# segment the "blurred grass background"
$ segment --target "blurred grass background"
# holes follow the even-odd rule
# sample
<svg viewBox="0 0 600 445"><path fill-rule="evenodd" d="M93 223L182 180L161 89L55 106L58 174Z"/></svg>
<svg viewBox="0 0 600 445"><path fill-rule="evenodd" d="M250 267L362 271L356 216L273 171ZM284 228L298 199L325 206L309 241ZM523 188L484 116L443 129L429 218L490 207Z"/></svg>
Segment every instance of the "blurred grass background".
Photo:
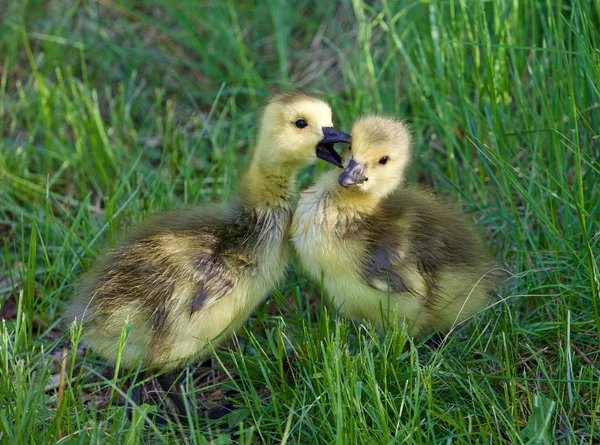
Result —
<svg viewBox="0 0 600 445"><path fill-rule="evenodd" d="M600 0L525 0L359 1L326 2L269 0L262 2L159 0L3 0L0 6L0 337L0 443L283 443L600 443L600 275L598 271L600 227ZM57 410L60 349L70 341L57 326L77 275L125 230L153 211L231 198L247 161L259 108L275 90L301 90L328 99L334 111L334 124L347 131L358 114L376 112L402 117L411 124L415 137L415 158L410 175L467 211L484 231L500 266L511 272L499 303L456 331L437 352L413 343L399 330L380 335L327 312L318 289L293 266L287 281L247 324L230 350L220 351L215 360L184 370L185 385L198 410L229 399L236 408L226 419L229 429L199 420L191 406L191 427L144 425L142 412L155 407L144 405L129 423L115 393L127 398L126 374L119 375L76 345L70 354L65 399ZM301 186L307 185L327 166L319 165L302 171Z"/></svg>

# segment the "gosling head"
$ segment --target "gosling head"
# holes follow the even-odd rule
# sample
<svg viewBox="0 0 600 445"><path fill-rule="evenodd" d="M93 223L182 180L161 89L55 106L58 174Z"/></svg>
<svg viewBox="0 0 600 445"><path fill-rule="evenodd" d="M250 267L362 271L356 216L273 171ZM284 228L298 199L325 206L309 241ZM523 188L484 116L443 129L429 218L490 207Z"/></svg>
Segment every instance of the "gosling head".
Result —
<svg viewBox="0 0 600 445"><path fill-rule="evenodd" d="M349 135L334 128L332 121L332 112L330 106L322 100L306 95L298 93L286 93L274 97L263 110L259 131L258 153L265 162L283 164L294 166L302 166L313 162L320 158L342 168L343 164L342 159L334 149L334 144L338 142L350 143L351 139Z"/></svg>
<svg viewBox="0 0 600 445"><path fill-rule="evenodd" d="M367 116L357 119L352 128L352 144L345 151L346 168L338 178L338 182L342 187L349 188L381 198L385 196L400 186L404 178L404 172L410 160L411 142L411 135L406 125L396 119L378 116Z"/></svg>

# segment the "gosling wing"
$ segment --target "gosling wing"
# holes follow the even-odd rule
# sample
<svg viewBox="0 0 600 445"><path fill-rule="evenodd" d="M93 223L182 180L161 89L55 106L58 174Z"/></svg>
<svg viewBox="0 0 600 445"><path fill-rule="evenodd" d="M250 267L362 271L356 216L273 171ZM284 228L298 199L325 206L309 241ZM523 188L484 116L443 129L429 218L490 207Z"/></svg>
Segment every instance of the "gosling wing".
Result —
<svg viewBox="0 0 600 445"><path fill-rule="evenodd" d="M387 197L382 204L380 211L375 213L366 223L368 234L362 270L362 277L368 285L377 289L395 292L408 292L429 295L437 286L436 279L440 270L448 266L469 266L476 262L481 249L472 233L470 226L449 207L441 203L427 192L414 188L404 188Z"/></svg>
<svg viewBox="0 0 600 445"><path fill-rule="evenodd" d="M232 271L227 259L230 255L223 233L230 218L217 206L213 211L171 211L151 218L134 232L121 246L106 256L83 280L78 293L83 301L73 306L74 316L86 318L87 307L94 308L96 313L109 319L114 318L114 314L122 312L124 307L138 307L143 319L150 320L153 331L164 329L172 320L173 315L181 312L175 308L181 308L183 313L191 314L208 307L227 293L237 283L237 276Z"/></svg>
<svg viewBox="0 0 600 445"><path fill-rule="evenodd" d="M163 217L153 221L151 225L161 227L160 233L153 232L153 237L163 236L163 246L159 251L170 252L170 261L190 284L192 291L189 308L191 314L208 307L226 295L237 284L239 272L244 270L247 261L245 253L239 251L237 239L240 235L236 231L236 222L239 216L233 209L216 206L212 209L205 207L202 211L186 210L168 213ZM168 217L172 222L167 222Z"/></svg>

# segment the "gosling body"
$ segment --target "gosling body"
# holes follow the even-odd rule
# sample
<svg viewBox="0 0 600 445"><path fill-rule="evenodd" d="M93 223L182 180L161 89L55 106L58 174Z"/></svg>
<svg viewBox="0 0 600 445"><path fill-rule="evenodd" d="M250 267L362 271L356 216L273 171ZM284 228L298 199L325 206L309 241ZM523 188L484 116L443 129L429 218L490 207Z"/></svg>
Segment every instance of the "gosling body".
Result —
<svg viewBox="0 0 600 445"><path fill-rule="evenodd" d="M71 308L73 316L84 322L82 340L110 362L117 359L119 338L126 323L132 326L122 353L122 362L125 367L134 366L139 359L147 367L166 369L180 366L185 360L206 349L210 341L216 346L244 323L273 287L283 279L288 257L285 235L289 227L291 206L286 197L279 206L247 207L242 201L226 206L215 206L209 209L175 211L153 218L128 242L108 255L99 267L84 280L79 291L82 296Z"/></svg>
<svg viewBox="0 0 600 445"><path fill-rule="evenodd" d="M331 108L324 102L301 94L286 94L275 98L264 108L258 133L258 141L252 161L242 181L239 197L230 204L211 205L192 210L173 211L153 217L132 234L123 244L105 256L82 280L67 315L67 319L83 323L82 340L107 360L115 362L123 328L128 324L130 330L121 355L122 366L131 367L141 361L144 367L166 370L182 366L190 357L201 358L209 352L209 343L215 346L225 340L246 321L252 312L284 277L288 259L287 237L291 221L292 208L290 203L296 170L320 157L341 166L341 160L332 148L335 142L348 142L349 136L332 128Z"/></svg>
<svg viewBox="0 0 600 445"><path fill-rule="evenodd" d="M402 123L394 120L372 116L359 120L353 127L351 148L346 152L347 168L341 175L339 171L327 171L315 185L301 194L291 230L292 241L304 270L317 282L323 281L326 296L335 309L360 321L368 321L380 328L397 321L406 325L414 336L420 336L432 330L447 330L471 316L484 306L495 283L495 274L491 272L494 262L476 236L470 223L462 216L424 190L414 187L402 187L404 172L410 158L410 134Z"/></svg>

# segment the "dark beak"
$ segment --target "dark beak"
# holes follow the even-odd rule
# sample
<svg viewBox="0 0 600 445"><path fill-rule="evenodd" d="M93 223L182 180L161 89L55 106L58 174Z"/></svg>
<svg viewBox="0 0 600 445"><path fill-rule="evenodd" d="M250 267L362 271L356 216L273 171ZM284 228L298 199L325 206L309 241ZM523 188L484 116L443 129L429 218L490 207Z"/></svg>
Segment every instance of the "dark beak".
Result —
<svg viewBox="0 0 600 445"><path fill-rule="evenodd" d="M316 156L341 168L343 168L343 160L335 150L333 145L336 143L351 143L351 136L332 127L323 127L323 139L316 145Z"/></svg>
<svg viewBox="0 0 600 445"><path fill-rule="evenodd" d="M348 187L354 185L359 184L367 180L364 175L365 165L355 162L354 159L351 159L348 165L339 177L338 180L339 184L344 187Z"/></svg>

